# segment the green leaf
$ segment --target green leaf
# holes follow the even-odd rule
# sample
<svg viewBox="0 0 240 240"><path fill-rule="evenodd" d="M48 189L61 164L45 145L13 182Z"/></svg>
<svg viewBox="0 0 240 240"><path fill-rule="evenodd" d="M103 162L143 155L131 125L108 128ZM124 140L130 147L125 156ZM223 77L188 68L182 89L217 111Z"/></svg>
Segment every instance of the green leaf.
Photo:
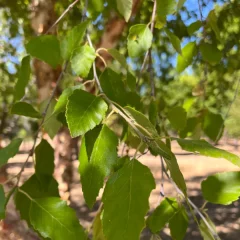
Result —
<svg viewBox="0 0 240 240"><path fill-rule="evenodd" d="M179 0L177 6L177 11L179 11L183 6L186 0Z"/></svg>
<svg viewBox="0 0 240 240"><path fill-rule="evenodd" d="M30 221L33 227L41 236L45 238L49 238L54 240L71 239L77 240L78 239L88 239L82 227L79 223L78 219L73 209L67 206L66 202L54 197L42 198L34 199L24 192L20 192L23 194L29 199L31 203L29 211Z"/></svg>
<svg viewBox="0 0 240 240"><path fill-rule="evenodd" d="M125 109L128 114L132 120L132 124L133 122L139 130L140 131L146 136L147 136L153 139L148 142L152 155L159 155L163 157L164 157L166 163L170 171L172 177L174 181L177 185L183 192L185 195L186 193L186 185L182 174L180 170L176 159L174 155L168 147L161 141L159 136L156 130L149 120L141 113L135 110L130 107L125 107Z"/></svg>
<svg viewBox="0 0 240 240"><path fill-rule="evenodd" d="M239 199L240 195L240 172L225 172L223 173L218 173L214 175L210 176L205 180L202 182L201 187L203 193L203 197L208 201L212 203L219 204L228 205L235 201Z"/></svg>
<svg viewBox="0 0 240 240"><path fill-rule="evenodd" d="M11 109L11 114L14 114L27 117L34 118L38 118L38 119L42 117L40 113L36 110L34 109L32 105L25 102L18 102L14 104Z"/></svg>
<svg viewBox="0 0 240 240"><path fill-rule="evenodd" d="M95 130L87 133L83 141L79 157L80 162L80 166L79 168L81 179L84 196L86 202L89 207L92 208L95 202L100 190L103 186L104 182L104 178L108 176L116 163L117 159L117 152L118 138L108 127L104 125L97 138L94 144L91 142L95 140L96 134ZM92 146L94 147L90 147L90 151L87 147Z"/></svg>
<svg viewBox="0 0 240 240"><path fill-rule="evenodd" d="M66 107L68 99L76 89L81 89L84 87L81 85L75 85L77 86L73 86L65 89L60 96L57 103L56 104L54 108L54 110L53 114L57 114L56 115L60 113L65 111L66 109Z"/></svg>
<svg viewBox="0 0 240 240"><path fill-rule="evenodd" d="M233 154L221 149L216 148L204 140L192 140L180 139L176 139L178 143L184 151L185 150L191 152L200 154L204 156L216 158L224 158L234 164L240 167L240 159L237 155Z"/></svg>
<svg viewBox="0 0 240 240"><path fill-rule="evenodd" d="M127 106L129 106L135 109L140 111L142 109L142 105L141 98L138 93L134 92L127 92L126 95Z"/></svg>
<svg viewBox="0 0 240 240"><path fill-rule="evenodd" d="M22 139L18 138L13 140L12 140L9 145L4 148L0 149L0 167L1 167L6 164L7 164L8 160L13 157L18 153L20 145L21 145L22 141Z"/></svg>
<svg viewBox="0 0 240 240"><path fill-rule="evenodd" d="M198 118L194 117L190 118L188 118L186 124L185 128L180 131L179 134L180 138L185 138L189 136L190 135L191 137L194 133L195 128L196 129L198 122Z"/></svg>
<svg viewBox="0 0 240 240"><path fill-rule="evenodd" d="M132 26L129 31L128 40L128 50L129 56L133 58L141 56L151 47L152 43L153 36L152 33L147 25L143 24L139 24Z"/></svg>
<svg viewBox="0 0 240 240"><path fill-rule="evenodd" d="M100 77L100 81L103 91L106 95L109 98L113 101L121 105L121 106L125 106L126 104L126 92L124 84L122 80L121 75L115 72L109 68L107 68L102 74Z"/></svg>
<svg viewBox="0 0 240 240"><path fill-rule="evenodd" d="M117 0L117 8L120 14L124 17L126 22L128 22L128 21L131 16L133 4L133 0Z"/></svg>
<svg viewBox="0 0 240 240"><path fill-rule="evenodd" d="M83 78L86 78L89 74L91 68L96 57L95 49L87 45L84 46L76 49L75 50L71 59L71 63L72 69L76 74Z"/></svg>
<svg viewBox="0 0 240 240"><path fill-rule="evenodd" d="M185 128L187 121L187 114L184 108L180 107L175 107L171 109L170 110L168 113L168 118L172 126L177 130L181 130Z"/></svg>
<svg viewBox="0 0 240 240"><path fill-rule="evenodd" d="M224 125L224 121L221 115L219 114L215 114L211 112L209 112L205 115L203 123L203 127L202 127L205 134L213 141L218 141L222 134Z"/></svg>
<svg viewBox="0 0 240 240"><path fill-rule="evenodd" d="M99 97L93 95L82 90L75 90L70 97L67 105L66 116L69 129L72 137L76 137L84 134L88 131L92 129L102 121L108 108L107 104Z"/></svg>
<svg viewBox="0 0 240 240"><path fill-rule="evenodd" d="M135 92L136 90L136 78L132 73L128 72L127 75L127 80L126 78L127 85L130 91Z"/></svg>
<svg viewBox="0 0 240 240"><path fill-rule="evenodd" d="M43 139L40 144L36 147L35 152L35 173L39 180L43 185L47 185L49 183L49 179L52 179L52 177L54 170L54 151L50 144L45 140Z"/></svg>
<svg viewBox="0 0 240 240"><path fill-rule="evenodd" d="M70 29L60 43L61 54L63 59L65 60L69 60L71 56L75 49L81 45L85 32L89 24L89 21L86 21Z"/></svg>
<svg viewBox="0 0 240 240"><path fill-rule="evenodd" d="M108 53L121 64L121 66L127 69L128 68L125 57L117 50L115 49L108 49Z"/></svg>
<svg viewBox="0 0 240 240"><path fill-rule="evenodd" d="M29 54L33 57L35 57L47 63L53 67L54 68L61 64L62 60L61 57L59 40L58 39L55 35L43 35L31 39L26 46L26 49Z"/></svg>
<svg viewBox="0 0 240 240"><path fill-rule="evenodd" d="M102 215L103 211L99 211L95 217L93 223L93 240L105 240L106 238L104 237L102 225Z"/></svg>
<svg viewBox="0 0 240 240"><path fill-rule="evenodd" d="M197 52L196 43L194 42L189 42L182 50L182 55L178 55L177 62L177 71L180 73L186 69L192 62L193 61L193 57L195 56Z"/></svg>
<svg viewBox="0 0 240 240"><path fill-rule="evenodd" d="M181 42L178 37L167 28L164 28L165 31L173 46L176 51L180 54L182 54L181 46Z"/></svg>
<svg viewBox="0 0 240 240"><path fill-rule="evenodd" d="M147 222L147 226L151 231L152 233L156 233L162 230L164 227L170 220L179 210L178 204L176 199L174 198L165 198L161 203L148 218L146 224Z"/></svg>
<svg viewBox="0 0 240 240"><path fill-rule="evenodd" d="M202 27L202 22L198 20L197 21L190 24L187 28L187 29L189 36L190 36L197 31Z"/></svg>
<svg viewBox="0 0 240 240"><path fill-rule="evenodd" d="M1 184L0 187L0 220L4 219L5 217L5 204L6 200L4 190Z"/></svg>
<svg viewBox="0 0 240 240"><path fill-rule="evenodd" d="M213 235L209 228L206 224L201 218L200 222L199 229L202 236L204 240L220 240L220 239L217 234L215 225L214 224L206 213L205 211L204 216L205 214L205 218L209 225L212 229L214 232L215 237L214 235L213 237Z"/></svg>
<svg viewBox="0 0 240 240"><path fill-rule="evenodd" d="M89 6L95 10L97 12L102 12L104 8L104 1L102 0L89 0Z"/></svg>
<svg viewBox="0 0 240 240"><path fill-rule="evenodd" d="M35 199L39 198L52 197L59 197L58 188L58 184L54 178L49 179L49 182L45 187L39 180L35 173L20 187L20 189L27 193L33 198ZM19 211L22 219L26 220L29 225L30 227L31 225L29 215L30 205L31 207L31 202L29 198L25 195L18 191L17 192L15 196L15 201L16 207Z"/></svg>
<svg viewBox="0 0 240 240"><path fill-rule="evenodd" d="M58 120L56 114L53 114L56 104L57 103L55 99L51 100L51 101L47 111L45 119L43 126L44 130L47 132L51 139L53 139L58 132L62 125ZM48 99L44 101L41 106L42 111L44 111L45 110L47 105L49 101L49 99Z"/></svg>
<svg viewBox="0 0 240 240"><path fill-rule="evenodd" d="M213 10L211 11L210 11L208 16L207 19L207 20L215 34L217 39L221 42L220 30L219 30L217 22L217 17L214 10Z"/></svg>
<svg viewBox="0 0 240 240"><path fill-rule="evenodd" d="M165 17L170 14L173 14L175 12L176 8L176 0L156 0L157 2L157 12L156 12L158 17Z"/></svg>
<svg viewBox="0 0 240 240"><path fill-rule="evenodd" d="M186 234L189 222L189 219L185 208L183 207L181 207L177 213L170 219L169 226L172 239L177 240L183 240Z"/></svg>
<svg viewBox="0 0 240 240"><path fill-rule="evenodd" d="M110 177L106 185L103 196L104 209L103 218L103 231L107 239L122 240L122 239L129 240L139 240L141 231L144 227L144 218L149 208L148 198L149 198L151 192L155 187L154 179L149 169L136 160L134 159ZM117 209L118 214L115 213Z"/></svg>
<svg viewBox="0 0 240 240"><path fill-rule="evenodd" d="M22 59L21 66L19 71L18 80L15 87L14 99L15 101L19 101L25 94L25 89L28 84L28 83L30 79L31 68L30 65L30 56L27 56Z"/></svg>
<svg viewBox="0 0 240 240"><path fill-rule="evenodd" d="M215 65L219 63L221 61L222 57L222 53L217 47L215 44L203 43L201 43L199 47L200 49L201 55L202 53L203 60L213 65Z"/></svg>
<svg viewBox="0 0 240 240"><path fill-rule="evenodd" d="M151 99L151 101L149 107L149 118L150 122L154 125L152 126L156 126L158 117L158 109L157 104L155 99Z"/></svg>

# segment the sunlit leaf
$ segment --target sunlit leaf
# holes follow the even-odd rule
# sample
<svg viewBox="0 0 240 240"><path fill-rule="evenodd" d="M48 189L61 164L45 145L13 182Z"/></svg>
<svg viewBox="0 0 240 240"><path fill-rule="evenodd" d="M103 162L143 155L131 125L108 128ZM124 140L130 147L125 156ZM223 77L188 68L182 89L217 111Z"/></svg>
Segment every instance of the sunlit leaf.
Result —
<svg viewBox="0 0 240 240"><path fill-rule="evenodd" d="M102 213L104 212L100 211L99 211L95 217L93 223L93 240L105 240L106 238L104 237L102 225Z"/></svg>
<svg viewBox="0 0 240 240"><path fill-rule="evenodd" d="M84 35L89 23L89 21L86 21L70 29L60 43L60 45L62 57L65 60L69 60L71 56L75 49L81 45Z"/></svg>
<svg viewBox="0 0 240 240"><path fill-rule="evenodd" d="M125 19L127 23L131 15L132 10L133 0L116 0L117 2L117 8L121 15L125 18Z"/></svg>
<svg viewBox="0 0 240 240"><path fill-rule="evenodd" d="M157 2L157 15L163 17L161 16L166 16L170 14L173 14L176 10L176 0L156 0Z"/></svg>
<svg viewBox="0 0 240 240"><path fill-rule="evenodd" d="M71 65L74 72L78 75L83 78L85 78L88 76L93 63L96 57L95 49L87 45L84 46L76 49L75 50L71 59Z"/></svg>
<svg viewBox="0 0 240 240"><path fill-rule="evenodd" d="M109 54L121 64L121 66L127 69L128 68L127 65L125 57L117 50L112 48L113 49L108 49Z"/></svg>
<svg viewBox="0 0 240 240"><path fill-rule="evenodd" d="M22 59L21 66L19 71L18 80L15 87L14 99L15 101L19 101L25 94L25 89L30 79L31 68L30 65L30 56L27 56Z"/></svg>
<svg viewBox="0 0 240 240"><path fill-rule="evenodd" d="M239 199L240 195L240 172L225 172L223 173L218 173L214 175L210 176L205 180L202 182L201 186L203 194L203 197L208 201L213 203L218 204L228 205L235 201Z"/></svg>
<svg viewBox="0 0 240 240"><path fill-rule="evenodd" d="M13 157L18 153L20 145L21 145L22 141L22 139L18 138L13 140L12 140L9 145L1 149L0 150L0 167L1 167L6 164L7 164L8 160Z"/></svg>
<svg viewBox="0 0 240 240"><path fill-rule="evenodd" d="M236 155L221 149L216 148L204 140L192 140L180 139L176 139L178 143L184 151L185 150L191 152L198 153L205 156L216 158L224 158L234 164L240 167L240 158Z"/></svg>
<svg viewBox="0 0 240 240"><path fill-rule="evenodd" d="M128 40L128 50L129 56L133 58L141 56L150 48L152 44L152 40L153 36L152 33L147 25L143 24L138 24L133 26L132 26L129 31Z"/></svg>
<svg viewBox="0 0 240 240"><path fill-rule="evenodd" d="M102 121L108 108L107 104L99 97L97 97L93 95L82 90L75 90L71 96L70 95L69 100L67 106L66 115L67 121L72 137L76 137L84 134L88 131L92 129Z"/></svg>
<svg viewBox="0 0 240 240"><path fill-rule="evenodd" d="M183 71L192 63L193 59L193 58L196 54L197 53L196 44L195 42L189 42L182 50L182 55L178 55L177 62L177 70L180 74Z"/></svg>
<svg viewBox="0 0 240 240"><path fill-rule="evenodd" d="M149 208L148 198L151 192L155 187L154 179L149 169L136 160L132 160L122 168L111 176L106 185L103 196L104 209L103 218L103 231L107 239L122 240L122 239L129 240L139 240L141 231L144 227L144 218ZM118 214L116 214L116 209L118 210Z"/></svg>
<svg viewBox="0 0 240 240"><path fill-rule="evenodd" d="M202 22L199 20L197 20L197 21L190 24L187 29L188 33L190 36L197 31L202 27Z"/></svg>

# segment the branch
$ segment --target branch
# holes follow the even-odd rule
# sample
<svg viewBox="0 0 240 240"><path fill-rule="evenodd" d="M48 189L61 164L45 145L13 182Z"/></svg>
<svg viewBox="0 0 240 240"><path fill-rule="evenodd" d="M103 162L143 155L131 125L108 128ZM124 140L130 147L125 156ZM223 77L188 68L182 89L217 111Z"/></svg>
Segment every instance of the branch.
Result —
<svg viewBox="0 0 240 240"><path fill-rule="evenodd" d="M59 23L70 10L79 2L79 0L75 0L73 3L68 6L68 7L61 15L55 22L46 32L45 34L48 34L52 29L53 28Z"/></svg>
<svg viewBox="0 0 240 240"><path fill-rule="evenodd" d="M138 87L140 80L142 76L142 73L145 67L146 63L148 59L149 56L150 60L151 61L152 61L151 59L151 54L152 48L150 48L146 53L144 58L143 63L141 67L137 82L137 87ZM152 16L150 29L153 35L154 29L155 21L157 5L157 1L155 0L154 3ZM149 79L151 80L151 84L152 94L154 93L155 96L155 86L153 89L152 86L154 86L154 79ZM152 65L152 63L148 63ZM152 83L153 80L153 85ZM150 76L151 78L151 75Z"/></svg>

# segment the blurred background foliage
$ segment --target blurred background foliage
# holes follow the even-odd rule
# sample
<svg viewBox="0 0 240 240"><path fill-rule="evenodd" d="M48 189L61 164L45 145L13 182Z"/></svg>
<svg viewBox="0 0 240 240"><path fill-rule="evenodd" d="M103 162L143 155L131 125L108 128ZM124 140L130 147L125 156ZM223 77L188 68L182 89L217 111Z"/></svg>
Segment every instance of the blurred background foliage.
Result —
<svg viewBox="0 0 240 240"><path fill-rule="evenodd" d="M187 0L180 11L172 15L167 16L166 25L181 41L182 48L192 41L197 41L197 53L194 57L192 64L181 73L177 72L177 61L178 55L173 47L169 38L162 27L165 21L164 19L158 19L154 34L153 55L153 62L155 77L157 107L161 124L166 126L168 130L175 131L171 126L167 117L173 107L182 107L186 110L188 118L186 127L180 134L185 137L190 136L197 138L201 135L202 130L211 140L216 141L225 119L226 123L225 132L231 137L240 137L240 111L239 107L240 99L238 92L240 77L240 13L240 5L238 0L225 1L217 0ZM21 60L26 53L24 46L35 34L32 28L32 17L37 0L0 0L0 136L11 138L18 134L25 136L31 136L33 131L36 127L36 122L11 115L9 111L13 102L14 88L17 78ZM134 72L136 77L139 76L143 58L132 59L127 57L126 40L130 27L135 24L150 22L153 4L150 0L139 0L140 4L129 21L125 26L118 39L115 39L119 51L126 56L128 64ZM92 19L93 24L89 30L93 43L98 47L102 34L112 30L107 27L116 27L108 23L122 17L116 11L114 1L107 0L103 12L99 14L92 10L90 5L87 13ZM57 27L57 33L60 37L82 20L83 0L73 8ZM138 86L138 90L142 98L143 107L142 111L146 113L147 107L151 103L150 96L149 73L146 69L141 76ZM36 86L36 77L33 72L32 79L24 99L37 107L39 105L38 98L38 90ZM201 51L202 44L208 44L217 48L221 55L219 61L214 58L209 62ZM55 13L57 18L73 2L69 0L59 0L54 2ZM61 89L72 84L75 79L70 75L66 75ZM111 67L117 71L121 71L121 65L111 60ZM215 17L215 27L211 25L209 19L212 12ZM207 56L217 56L218 52L207 52ZM218 130L214 130L217 124Z"/></svg>

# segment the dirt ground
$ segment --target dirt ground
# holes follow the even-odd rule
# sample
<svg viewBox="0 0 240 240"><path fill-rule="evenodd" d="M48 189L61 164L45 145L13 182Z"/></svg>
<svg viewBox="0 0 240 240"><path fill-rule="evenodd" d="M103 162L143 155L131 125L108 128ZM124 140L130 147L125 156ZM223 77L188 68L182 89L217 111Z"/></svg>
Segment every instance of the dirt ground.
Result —
<svg viewBox="0 0 240 240"><path fill-rule="evenodd" d="M224 159L217 159L205 157L184 152L175 144L173 144L173 152L176 154L180 168L185 178L187 184L189 197L198 207L202 207L203 201L200 189L201 181L205 179L207 176L218 172L229 171L238 171L239 169ZM207 205L208 213L215 224L220 237L224 240L236 240L240 239L240 201L238 201L229 206L214 205L209 203ZM27 224L19 219L19 214L15 209L12 199L7 208L7 215L5 220L0 223L0 240L34 240L40 239L27 226ZM74 161L75 172L70 194L71 200L71 205L76 211L80 221L83 226L88 229L90 228L94 217L99 205L99 201L95 204L94 208L91 212L85 204L77 171L78 161ZM139 160L150 168L156 180L157 188L151 193L150 200L150 212L161 202L160 191L162 179L161 174L161 166L160 159L149 155L144 155ZM26 158L26 154L23 153L18 155L11 160L7 171L10 177L19 172L22 163ZM193 218L189 215L191 220L185 240L195 240L202 239L198 231L196 223L194 223ZM172 185L165 179L164 184L164 191L166 196L176 196L176 191ZM232 144L221 144L219 147L239 155L240 153ZM27 179L33 172L32 164L29 164L24 172L24 179ZM161 235L162 239L165 240L171 239L169 236L169 229L165 228ZM147 230L144 230L141 239L144 240L150 239L151 235ZM64 199L66 196L62 195Z"/></svg>

